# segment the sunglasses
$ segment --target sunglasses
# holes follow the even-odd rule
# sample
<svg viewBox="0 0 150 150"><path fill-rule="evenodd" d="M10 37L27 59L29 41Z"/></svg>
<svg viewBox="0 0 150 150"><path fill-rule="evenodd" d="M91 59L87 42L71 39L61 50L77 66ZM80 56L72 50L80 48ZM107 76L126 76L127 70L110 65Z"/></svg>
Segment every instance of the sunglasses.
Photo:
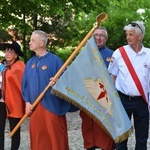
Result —
<svg viewBox="0 0 150 150"><path fill-rule="evenodd" d="M142 34L143 32L141 28L137 23L133 22L134 23L130 23L132 27L136 27L137 26L141 31Z"/></svg>

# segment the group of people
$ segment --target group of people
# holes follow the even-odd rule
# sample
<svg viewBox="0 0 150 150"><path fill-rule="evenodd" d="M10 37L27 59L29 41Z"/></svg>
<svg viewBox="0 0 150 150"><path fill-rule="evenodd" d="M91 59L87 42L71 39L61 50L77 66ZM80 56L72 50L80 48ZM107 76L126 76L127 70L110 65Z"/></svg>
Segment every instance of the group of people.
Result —
<svg viewBox="0 0 150 150"><path fill-rule="evenodd" d="M30 123L29 127L30 137L30 146L31 150L39 150L43 149L48 150L69 150L66 118L65 114L72 109L72 104L56 96L51 94L51 87L46 91L40 102L33 111L30 108L31 106L49 82L54 82L52 79L60 68L62 67L63 63L61 59L47 50L47 44L48 38L46 33L40 30L34 30L30 38L29 47L31 51L35 52L35 55L29 59L26 65L18 58L23 55L23 54L19 45L17 42L8 43L1 44L1 47L4 51L5 55L5 59L1 64L0 71L2 76L0 79L1 86L0 113L0 150L4 150L4 134L6 117L8 118L11 132L26 112L30 117ZM145 33L145 28L142 22L136 21L125 26L127 45L121 47L114 51L113 51L106 47L106 43L108 39L108 35L107 30L103 27L96 28L93 34L96 43L100 53L104 61L120 97L122 103L130 119L133 115L134 123L136 144L135 145L135 150L147 150L147 144L149 125L148 93L150 88L149 86L150 60L149 61L150 50L143 45L142 43ZM110 135L96 122L81 110L80 115L82 119L82 133L84 141L84 148L88 150L94 150L98 148L105 150L127 150L127 140L116 144ZM11 146L11 150L18 150L20 143L20 127L12 137ZM111 57L110 62L107 60Z"/></svg>

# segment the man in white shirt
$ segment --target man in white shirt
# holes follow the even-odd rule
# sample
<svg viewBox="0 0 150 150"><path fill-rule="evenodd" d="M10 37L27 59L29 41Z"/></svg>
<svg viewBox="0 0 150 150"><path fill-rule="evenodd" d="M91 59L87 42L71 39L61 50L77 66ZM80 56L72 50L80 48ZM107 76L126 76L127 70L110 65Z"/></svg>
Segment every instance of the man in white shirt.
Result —
<svg viewBox="0 0 150 150"><path fill-rule="evenodd" d="M149 125L149 120L148 99L148 95L149 87L148 83L149 79L150 65L149 61L150 55L149 49L143 46L142 41L144 37L145 32L145 28L142 22L138 21L136 21L131 23L124 27L124 29L126 32L126 38L128 45L123 46L122 48L118 48L113 54L109 66L108 70L111 75L112 79L114 80L115 86L118 91L122 103L130 119L131 119L132 115L134 120L135 136L136 143L135 147L135 150L146 150L147 148L147 144ZM116 150L127 150L127 140L124 141L116 145ZM129 59L125 58L126 53ZM124 49L122 54L120 49ZM132 71L135 70L135 73ZM131 64L128 63L131 62Z"/></svg>

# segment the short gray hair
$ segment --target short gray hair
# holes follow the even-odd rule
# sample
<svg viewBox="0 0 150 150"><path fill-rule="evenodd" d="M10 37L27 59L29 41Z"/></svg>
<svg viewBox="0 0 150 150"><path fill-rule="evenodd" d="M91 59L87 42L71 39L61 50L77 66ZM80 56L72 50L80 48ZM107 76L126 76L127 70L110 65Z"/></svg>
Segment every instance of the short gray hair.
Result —
<svg viewBox="0 0 150 150"><path fill-rule="evenodd" d="M143 38L145 34L145 27L143 23L144 22L138 21L133 21L133 22L129 24L124 27L124 30L134 30L135 31L137 35L142 34L143 34Z"/></svg>
<svg viewBox="0 0 150 150"><path fill-rule="evenodd" d="M33 34L38 34L40 37L42 41L43 39L43 41L46 47L48 40L47 32L46 34L44 31L40 30L36 30L31 33Z"/></svg>
<svg viewBox="0 0 150 150"><path fill-rule="evenodd" d="M103 30L106 38L108 38L108 33L105 27L99 27L94 30L99 30L97 29L102 30Z"/></svg>

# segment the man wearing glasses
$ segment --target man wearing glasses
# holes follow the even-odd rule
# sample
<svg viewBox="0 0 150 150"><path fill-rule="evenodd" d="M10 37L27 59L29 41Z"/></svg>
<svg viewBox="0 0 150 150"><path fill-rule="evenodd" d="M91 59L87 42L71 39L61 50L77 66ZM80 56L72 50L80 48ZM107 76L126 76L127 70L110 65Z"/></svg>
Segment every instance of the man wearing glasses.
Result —
<svg viewBox="0 0 150 150"><path fill-rule="evenodd" d="M88 150L94 150L97 148L101 148L104 150L113 150L115 145L113 140L103 129L100 125L91 118L88 116L82 111L80 111L80 115L82 119L82 134L84 141L84 148L86 148ZM108 38L107 30L103 27L98 27L94 32L95 41L99 50L100 53L106 65L106 67L108 67L110 58L111 58L113 51L107 48L105 45Z"/></svg>
<svg viewBox="0 0 150 150"><path fill-rule="evenodd" d="M127 43L128 45L123 46L119 48L114 52L112 57L111 62L109 65L108 70L111 75L112 79L114 80L115 86L118 91L122 103L126 111L128 116L131 119L133 116L133 122L135 130L135 138L136 142L135 146L135 150L146 150L147 148L147 144L149 125L149 121L148 98L148 89L149 77L148 79L150 69L149 56L149 48L144 47L142 43L145 33L145 28L142 22L138 21L135 21L125 26L124 29L126 32L126 37ZM116 145L116 150L127 150L127 140L124 141Z"/></svg>

